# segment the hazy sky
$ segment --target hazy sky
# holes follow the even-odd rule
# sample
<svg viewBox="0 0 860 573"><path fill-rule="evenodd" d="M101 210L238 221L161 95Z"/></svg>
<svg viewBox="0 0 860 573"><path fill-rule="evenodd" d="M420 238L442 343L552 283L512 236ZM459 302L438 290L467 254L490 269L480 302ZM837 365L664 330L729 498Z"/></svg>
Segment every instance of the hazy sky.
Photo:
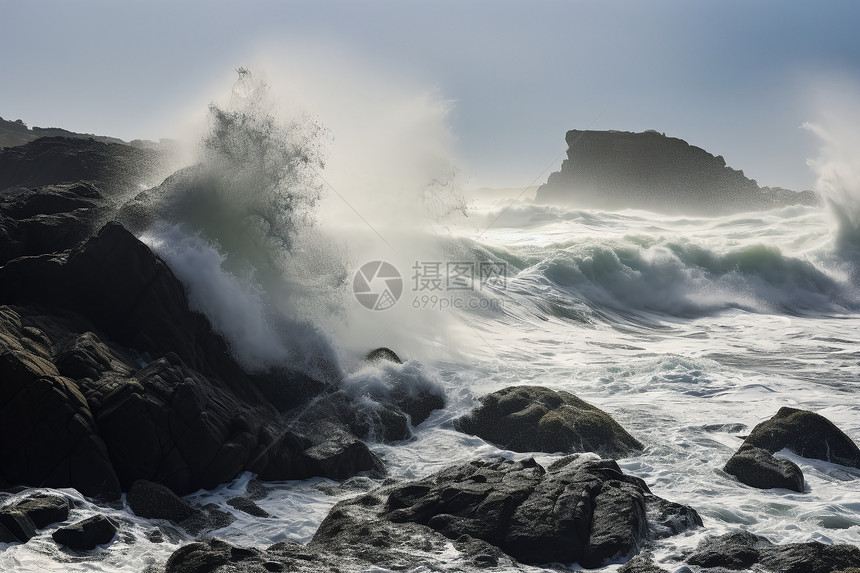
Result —
<svg viewBox="0 0 860 573"><path fill-rule="evenodd" d="M818 142L799 125L816 119L829 92L860 77L860 2L724 1L456 1L222 1L174 2L119 0L0 0L0 116L42 126L56 126L128 139L174 137L186 117L229 90L236 67L266 61L270 67L298 61L322 67L341 56L352 65L361 61L363 75L381 74L389 85L400 80L407 90L432 92L453 104L448 116L457 161L473 185L520 186L530 183L550 165L558 170L566 129L659 130L705 148L764 185L811 188L815 177L804 161L815 154ZM264 73L289 76L289 64L282 70L266 69Z"/></svg>

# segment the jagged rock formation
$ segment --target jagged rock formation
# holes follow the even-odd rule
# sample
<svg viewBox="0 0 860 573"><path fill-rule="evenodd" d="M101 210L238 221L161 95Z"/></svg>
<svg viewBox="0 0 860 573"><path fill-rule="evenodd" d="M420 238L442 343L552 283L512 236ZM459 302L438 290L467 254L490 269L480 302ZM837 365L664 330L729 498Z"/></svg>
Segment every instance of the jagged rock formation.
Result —
<svg viewBox="0 0 860 573"><path fill-rule="evenodd" d="M796 192L780 188L760 188L756 181L746 177L743 172L727 166L722 156L715 156L678 138L668 137L655 131L639 133L612 131L570 130L566 135L568 150L560 171L552 173L545 184L537 190L536 202L563 204L584 208L617 209L631 208L676 214L712 215L774 208L793 204L818 205L818 197L811 191Z"/></svg>
<svg viewBox="0 0 860 573"><path fill-rule="evenodd" d="M614 461L570 455L545 469L533 460L518 462L502 459L479 460L449 468L421 480L385 487L340 503L332 509L309 544L279 543L264 550L238 548L218 541L191 544L176 551L167 562L166 573L193 571L204 562L211 571L244 571L271 570L309 571L335 567L351 570L366 569L370 564L395 570L411 569L444 552L450 567L452 548L457 552L455 570L477 570L497 566L516 571L521 563L579 563L589 568L625 560L653 540L670 536L701 526L701 520L693 509L654 496L640 479L623 474Z"/></svg>

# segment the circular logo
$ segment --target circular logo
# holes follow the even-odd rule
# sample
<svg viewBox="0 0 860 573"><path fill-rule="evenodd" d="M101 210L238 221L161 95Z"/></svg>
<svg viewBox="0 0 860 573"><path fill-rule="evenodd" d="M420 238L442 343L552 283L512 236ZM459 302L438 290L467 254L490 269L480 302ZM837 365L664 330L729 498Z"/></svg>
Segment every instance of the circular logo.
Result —
<svg viewBox="0 0 860 573"><path fill-rule="evenodd" d="M399 272L392 264L384 261L371 261L361 266L355 274L353 282L353 292L358 302L363 306L371 310L385 310L392 307L399 299L403 290L403 281Z"/></svg>

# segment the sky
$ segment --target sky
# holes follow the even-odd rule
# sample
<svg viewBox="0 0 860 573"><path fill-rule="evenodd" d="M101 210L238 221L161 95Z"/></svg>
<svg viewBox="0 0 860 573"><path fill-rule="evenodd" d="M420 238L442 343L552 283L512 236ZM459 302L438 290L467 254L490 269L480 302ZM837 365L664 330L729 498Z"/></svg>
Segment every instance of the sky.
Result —
<svg viewBox="0 0 860 573"><path fill-rule="evenodd" d="M614 129L632 131L655 129L706 149L764 185L812 189L815 177L805 160L815 156L819 141L800 126L826 112L828 98L848 85L860 84L860 42L855 29L860 20L860 3L853 1L796 2L791 0L655 1L428 1L274 1L0 0L0 116L44 127L53 126L131 140L179 137L189 118L205 114L207 104L230 90L237 66L252 66L298 97L325 99L324 86L356 105L343 113L359 116L366 101L387 101L381 91L420 94L445 104L453 157L471 186L518 187L545 181L548 172L559 168L565 150L564 135L568 129ZM309 69L315 70L316 89L301 90ZM373 117L386 113L381 104Z"/></svg>

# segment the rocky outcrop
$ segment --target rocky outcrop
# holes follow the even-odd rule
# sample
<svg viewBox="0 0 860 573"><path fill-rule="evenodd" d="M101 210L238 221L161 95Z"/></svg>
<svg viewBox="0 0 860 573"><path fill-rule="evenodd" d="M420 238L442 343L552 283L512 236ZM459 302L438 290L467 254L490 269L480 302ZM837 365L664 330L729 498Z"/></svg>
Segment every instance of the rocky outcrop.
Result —
<svg viewBox="0 0 860 573"><path fill-rule="evenodd" d="M800 456L852 467L860 468L860 448L843 432L825 417L810 411L786 407L782 407L771 419L757 425L745 440L744 445L754 446L773 453L786 448Z"/></svg>
<svg viewBox="0 0 860 573"><path fill-rule="evenodd" d="M705 571L714 568L737 570L746 570L757 566L756 570L775 571L782 573L829 573L850 567L860 566L860 548L850 545L829 545L817 542L774 545L767 539L745 531L736 531L722 536L709 538L701 542L694 552L687 557L687 563L700 567Z"/></svg>
<svg viewBox="0 0 860 573"><path fill-rule="evenodd" d="M480 460L447 469L421 480L385 487L338 504L332 509L309 544L278 543L264 551L240 548L216 541L191 544L176 551L167 562L167 573L187 572L204 563L213 571L291 570L307 571L335 566L357 571L370 565L398 570L416 567L433 555L445 553L447 563L460 570L474 570L500 566L509 571L519 569L519 563L577 562L589 568L625 560L653 539L698 527L702 522L693 509L655 497L640 479L622 474L615 462L587 456L569 456L546 469L531 460L518 462L502 459Z"/></svg>
<svg viewBox="0 0 860 573"><path fill-rule="evenodd" d="M616 209L631 208L670 213L711 215L774 208L793 204L818 205L819 198L811 191L795 192L778 188L760 188L755 180L748 179L742 172L728 167L721 156L715 156L678 138L668 137L655 131L640 133L612 131L570 130L566 135L568 150L560 171L552 173L545 184L538 189L536 201L543 203L559 203L585 208Z"/></svg>
<svg viewBox="0 0 860 573"><path fill-rule="evenodd" d="M118 531L118 526L114 521L104 515L96 515L90 518L80 521L69 526L60 528L52 533L52 538L59 544L78 551L88 551L94 549L99 545L110 543Z"/></svg>
<svg viewBox="0 0 860 573"><path fill-rule="evenodd" d="M739 481L747 485L761 489L783 488L799 492L804 492L804 479L801 469L791 461L783 458L777 458L764 449L749 445L744 445L729 459L724 468L725 472L736 477Z"/></svg>
<svg viewBox="0 0 860 573"><path fill-rule="evenodd" d="M39 138L19 146L0 149L0 191L11 188L25 189L50 185L88 181L96 182L113 191L134 190L140 181L147 179L158 170L163 156L156 150L139 148L113 142L105 143L89 138L71 138L55 136Z"/></svg>
<svg viewBox="0 0 860 573"><path fill-rule="evenodd" d="M0 477L10 483L76 488L86 495L117 496L139 478L158 482L181 494L215 486L249 469L273 479L302 479L316 475L340 479L365 470L381 471L381 461L359 440L342 432L305 438L285 429L278 413L231 356L228 346L203 316L190 310L183 286L163 262L121 226L112 222L90 239L68 252L18 257L0 267L0 302L21 305L0 309L0 414L0 429L18 438L0 443L0 455L6 456Z"/></svg>
<svg viewBox="0 0 860 573"><path fill-rule="evenodd" d="M413 522L426 525L450 538L468 535L488 542L524 563L577 562L586 567L596 567L628 558L637 552L649 536L666 534L663 524L649 522L649 515L661 515L664 522L671 519L664 510L648 511L663 501L653 495L642 480L623 474L615 462L572 456L555 463L546 470L533 461L517 462L502 460L480 461L454 467L422 480L394 488L386 502L383 516L394 522ZM673 516L684 514L679 521L686 530L701 525L701 520L693 509L676 506ZM324 520L314 540L326 536L327 524Z"/></svg>
<svg viewBox="0 0 860 573"><path fill-rule="evenodd" d="M120 494L120 486L105 444L98 432L92 412L75 381L61 375L52 360L52 343L41 330L24 324L19 313L9 307L0 307L0 433L8 438L0 441L0 457L3 461L0 471L4 480L13 484L30 484L53 487L74 487L86 495L116 497Z"/></svg>
<svg viewBox="0 0 860 573"><path fill-rule="evenodd" d="M481 398L479 406L469 414L455 422L456 427L463 432L476 435L503 448L521 452L573 453L578 452L594 452L604 456L620 458L632 455L642 450L643 446L606 413L569 393L536 386L513 386L494 392Z"/></svg>

